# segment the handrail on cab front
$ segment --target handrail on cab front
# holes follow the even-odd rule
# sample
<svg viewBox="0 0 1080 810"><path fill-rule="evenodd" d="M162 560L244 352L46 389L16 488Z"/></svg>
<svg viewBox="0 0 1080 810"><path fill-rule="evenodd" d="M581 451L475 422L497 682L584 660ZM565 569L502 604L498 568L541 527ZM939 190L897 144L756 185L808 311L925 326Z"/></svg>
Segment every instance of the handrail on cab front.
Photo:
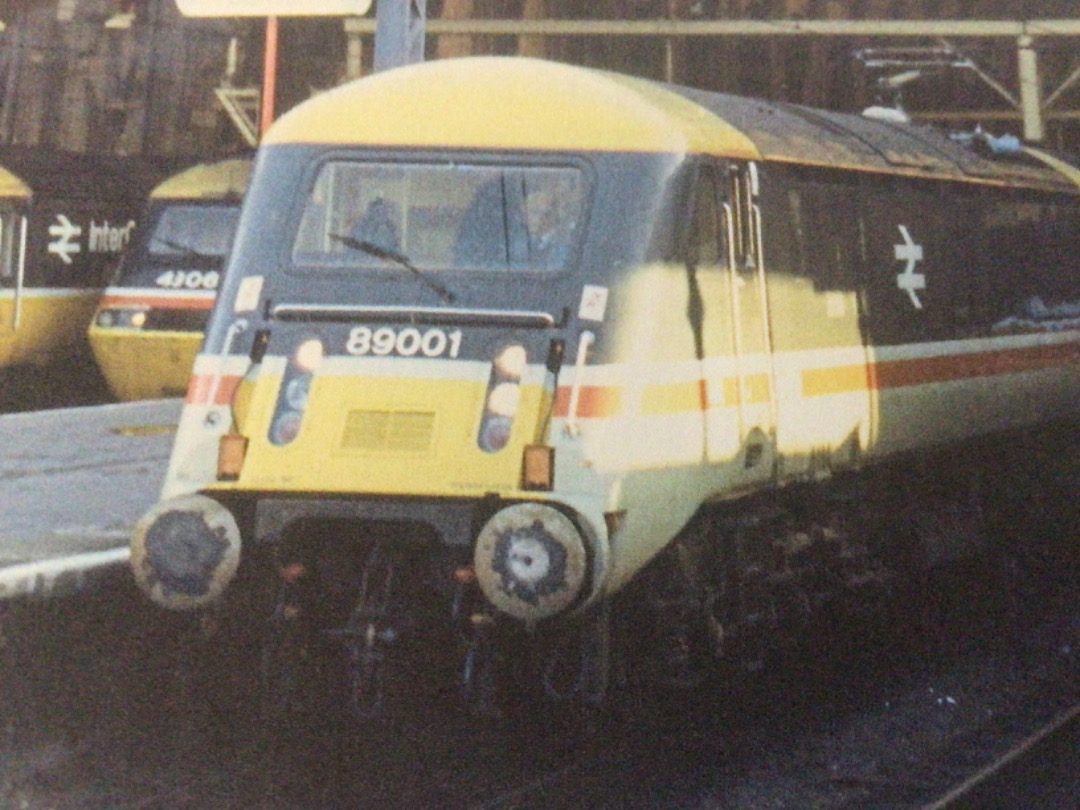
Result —
<svg viewBox="0 0 1080 810"><path fill-rule="evenodd" d="M537 311L368 305L280 304L273 307L270 314L272 319L287 322L313 322L372 321L390 323L411 323L517 327L522 328L545 329L556 327L559 322L549 312Z"/></svg>

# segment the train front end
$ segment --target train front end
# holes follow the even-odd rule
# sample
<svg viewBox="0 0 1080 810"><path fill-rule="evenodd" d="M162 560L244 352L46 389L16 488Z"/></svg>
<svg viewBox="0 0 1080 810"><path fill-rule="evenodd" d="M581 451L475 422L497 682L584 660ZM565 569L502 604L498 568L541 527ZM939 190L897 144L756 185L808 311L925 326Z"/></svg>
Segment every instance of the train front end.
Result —
<svg viewBox="0 0 1080 810"><path fill-rule="evenodd" d="M122 401L183 395L212 308L233 236L251 166L251 159L237 158L193 166L165 180L152 191L144 216L144 224L123 257L118 273L105 289L88 330L88 337L95 359L113 394Z"/></svg>
<svg viewBox="0 0 1080 810"><path fill-rule="evenodd" d="M367 649L407 632L386 618L403 601L417 604L435 595L474 640L498 622L531 632L580 617L602 602L624 561L650 557L668 538L649 538L651 552L621 553L622 480L617 454L595 451L612 445L615 375L633 372L613 367L620 278L647 260L653 244L672 244L671 204L688 139L638 88L591 72L529 60L469 59L404 68L353 83L302 105L274 125L257 159L232 258L189 389L161 503L142 519L133 541L133 568L141 586L156 602L179 610L212 604L251 552L271 551L280 580L279 617L318 612L321 625ZM670 503L658 513L694 508Z"/></svg>

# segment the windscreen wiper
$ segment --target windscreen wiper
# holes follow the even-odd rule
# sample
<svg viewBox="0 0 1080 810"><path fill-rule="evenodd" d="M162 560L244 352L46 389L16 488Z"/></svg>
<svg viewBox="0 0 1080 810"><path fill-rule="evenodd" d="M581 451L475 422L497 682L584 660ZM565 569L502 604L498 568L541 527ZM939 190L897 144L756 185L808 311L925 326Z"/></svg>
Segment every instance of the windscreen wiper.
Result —
<svg viewBox="0 0 1080 810"><path fill-rule="evenodd" d="M210 261L219 261L223 258L220 256L201 252L192 247L172 240L157 236L153 236L153 241L161 244L183 255L188 258L195 258Z"/></svg>
<svg viewBox="0 0 1080 810"><path fill-rule="evenodd" d="M404 255L398 251L386 248L365 240L358 239L350 236L332 233L328 235L333 239L340 242L350 249L358 250L380 259L392 262L408 270L427 286L434 291L447 303L452 303L456 300L454 294L441 284L433 279L416 266Z"/></svg>

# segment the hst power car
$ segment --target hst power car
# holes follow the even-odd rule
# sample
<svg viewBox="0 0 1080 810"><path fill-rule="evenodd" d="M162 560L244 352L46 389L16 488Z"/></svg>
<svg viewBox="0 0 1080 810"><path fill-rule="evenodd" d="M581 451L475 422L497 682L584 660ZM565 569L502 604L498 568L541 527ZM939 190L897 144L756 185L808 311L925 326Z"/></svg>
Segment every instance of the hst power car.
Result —
<svg viewBox="0 0 1080 810"><path fill-rule="evenodd" d="M995 158L981 135L963 143L925 127L673 87L595 70L520 58L469 58L390 70L318 96L278 120L260 148L225 277L191 381L161 500L141 521L133 539L132 569L145 592L167 608L221 610L236 572L279 593L268 615L265 688L286 703L312 648L331 643L347 652L350 700L365 712L378 709L395 660L408 661L404 681L420 672L406 651L415 644L454 658L469 700L498 701L484 684L535 682L539 694L600 701L621 644L656 662L657 678L679 682L706 657L755 656L764 639L795 635L832 599L880 595L896 578L979 548L988 446L1016 444L1025 432L1077 416L1080 405L1080 190L1075 168L1033 149Z"/></svg>
<svg viewBox="0 0 1080 810"><path fill-rule="evenodd" d="M105 289L89 328L89 341L96 360L113 394L122 401L183 395L219 285L224 263L230 248L251 166L250 158L233 158L192 166L166 179L152 190L144 215L144 227L124 254L119 272Z"/></svg>

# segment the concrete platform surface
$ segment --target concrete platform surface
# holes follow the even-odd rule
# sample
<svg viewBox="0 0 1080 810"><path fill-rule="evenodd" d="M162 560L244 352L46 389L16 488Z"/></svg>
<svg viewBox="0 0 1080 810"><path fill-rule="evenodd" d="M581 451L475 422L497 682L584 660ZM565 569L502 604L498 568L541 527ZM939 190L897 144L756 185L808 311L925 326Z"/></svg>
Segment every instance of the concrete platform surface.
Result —
<svg viewBox="0 0 1080 810"><path fill-rule="evenodd" d="M80 586L87 575L98 569L126 562L130 529L143 512L156 501L162 483L182 403L177 399L0 415L0 600L27 595L43 595Z"/></svg>

